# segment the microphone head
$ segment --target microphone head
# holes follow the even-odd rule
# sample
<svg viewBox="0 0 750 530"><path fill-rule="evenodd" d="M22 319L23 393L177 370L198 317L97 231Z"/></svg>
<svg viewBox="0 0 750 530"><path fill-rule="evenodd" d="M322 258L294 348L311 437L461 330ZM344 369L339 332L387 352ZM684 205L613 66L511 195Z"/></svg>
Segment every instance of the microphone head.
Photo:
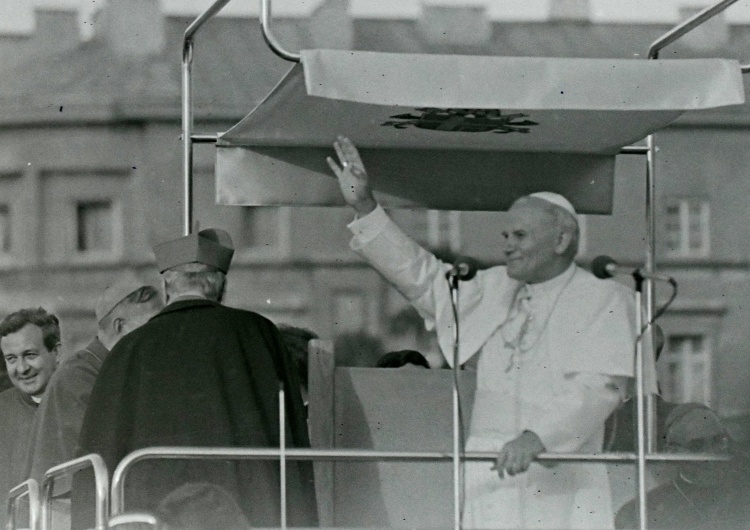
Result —
<svg viewBox="0 0 750 530"><path fill-rule="evenodd" d="M479 267L478 261L472 258L462 257L454 261L452 269L447 273L447 277L454 277L465 282L472 279L476 276Z"/></svg>
<svg viewBox="0 0 750 530"><path fill-rule="evenodd" d="M591 271L593 275L600 279L605 279L613 277L613 273L609 270L611 265L616 265L616 261L610 257L605 255L601 255L593 259L591 267Z"/></svg>

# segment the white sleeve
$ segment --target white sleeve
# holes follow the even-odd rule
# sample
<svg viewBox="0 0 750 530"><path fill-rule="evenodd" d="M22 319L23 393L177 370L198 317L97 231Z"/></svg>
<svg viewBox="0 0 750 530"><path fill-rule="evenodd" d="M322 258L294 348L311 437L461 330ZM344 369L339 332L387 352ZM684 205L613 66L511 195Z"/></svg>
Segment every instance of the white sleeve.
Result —
<svg viewBox="0 0 750 530"><path fill-rule="evenodd" d="M432 291L436 278L440 278L449 267L402 232L388 216L382 207L378 206L374 211L352 222L348 226L353 235L350 245L352 249L360 255L413 304L423 317L430 321L434 321L435 311L435 300Z"/></svg>
<svg viewBox="0 0 750 530"><path fill-rule="evenodd" d="M601 428L609 415L615 410L622 400L628 378L594 373L575 373L567 375L562 392L555 395L547 405L543 414L529 422L523 429L535 432L549 452L575 452Z"/></svg>

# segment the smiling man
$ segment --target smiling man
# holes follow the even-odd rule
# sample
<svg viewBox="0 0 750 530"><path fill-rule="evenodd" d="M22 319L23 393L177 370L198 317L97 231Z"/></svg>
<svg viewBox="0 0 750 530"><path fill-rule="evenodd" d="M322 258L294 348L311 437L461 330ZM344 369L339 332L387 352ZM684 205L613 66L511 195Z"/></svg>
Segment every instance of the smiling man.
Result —
<svg viewBox="0 0 750 530"><path fill-rule="evenodd" d="M601 451L604 421L619 404L628 379L633 376L633 352L636 335L633 291L611 280L600 280L575 264L579 234L575 210L568 200L556 193L537 192L514 201L503 230L498 229L498 244L507 264L479 271L473 279L462 283L459 302L461 331L460 364L478 355L477 384L466 450L497 452L496 463L466 462L463 525L472 528L613 528L613 517L606 468L601 464L564 464L551 469L532 462L542 452L596 452ZM427 328L436 328L441 349L450 364L453 359L453 315L446 273L452 268L412 241L394 224L374 198L362 160L350 140L340 137L334 145L339 161L327 160L338 179L345 201L357 212L357 219L348 226L354 235L350 246L409 300L424 318Z"/></svg>
<svg viewBox="0 0 750 530"><path fill-rule="evenodd" d="M24 480L24 456L29 440L30 429L35 412L49 381L57 366L60 349L60 329L57 317L40 308L21 310L11 314L0 323L0 349L13 388L0 393L0 504L5 507L9 489ZM4 527L6 514L3 508L0 517L1 527Z"/></svg>

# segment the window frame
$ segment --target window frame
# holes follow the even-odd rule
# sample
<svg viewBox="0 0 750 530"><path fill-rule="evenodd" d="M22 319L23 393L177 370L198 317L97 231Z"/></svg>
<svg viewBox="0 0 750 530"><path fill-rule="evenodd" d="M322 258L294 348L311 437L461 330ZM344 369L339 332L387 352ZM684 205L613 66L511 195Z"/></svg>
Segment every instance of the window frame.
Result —
<svg viewBox="0 0 750 530"><path fill-rule="evenodd" d="M700 197L687 197L672 196L666 197L663 212L665 217L664 236L665 257L673 259L698 259L709 258L711 251L711 214L710 203L707 199ZM670 248L673 232L668 228L668 223L671 219L668 210L675 205L678 211L676 220L678 228L677 235L679 242L678 248ZM690 245L694 235L691 214L691 208L697 205L700 209L698 220L699 226L699 236L701 243L698 248L694 248Z"/></svg>

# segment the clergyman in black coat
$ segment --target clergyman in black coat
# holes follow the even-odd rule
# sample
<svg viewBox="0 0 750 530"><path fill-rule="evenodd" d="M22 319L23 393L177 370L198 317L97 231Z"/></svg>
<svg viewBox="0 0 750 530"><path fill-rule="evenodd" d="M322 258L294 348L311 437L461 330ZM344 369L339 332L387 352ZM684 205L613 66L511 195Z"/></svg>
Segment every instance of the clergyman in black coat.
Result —
<svg viewBox="0 0 750 530"><path fill-rule="evenodd" d="M287 446L310 447L295 364L282 346L279 332L272 322L258 314L221 305L225 278L233 253L230 236L222 230L209 229L158 245L154 250L164 283L167 306L145 325L121 339L103 365L91 396L79 441L79 454L98 453L103 457L111 474L121 459L136 449L154 446L247 447L279 447L278 394L281 385L285 392ZM165 460L144 462L134 466L125 483L125 510L154 511L161 500L176 488L188 483L213 483L233 494L253 526L278 526L280 522L280 477L278 460L228 461ZM287 464L288 522L291 526L315 526L317 522L311 462L289 460ZM87 488L74 488L73 528L93 526L90 508L84 517L79 498Z"/></svg>

